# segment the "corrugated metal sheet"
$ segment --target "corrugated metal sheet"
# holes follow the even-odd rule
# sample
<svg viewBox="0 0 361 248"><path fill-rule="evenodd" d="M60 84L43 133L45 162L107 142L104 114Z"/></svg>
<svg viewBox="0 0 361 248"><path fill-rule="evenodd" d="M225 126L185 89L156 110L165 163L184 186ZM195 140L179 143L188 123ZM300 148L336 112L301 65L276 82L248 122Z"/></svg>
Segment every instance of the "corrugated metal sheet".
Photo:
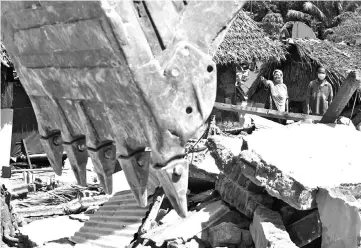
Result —
<svg viewBox="0 0 361 248"><path fill-rule="evenodd" d="M77 243L75 247L79 248L82 247L98 247L115 248L124 247L130 244L138 230L148 210L148 208L143 208L139 206L130 190L118 192L105 203L100 207L98 211L91 215L89 220L85 223L83 227L70 238L71 241Z"/></svg>
<svg viewBox="0 0 361 248"><path fill-rule="evenodd" d="M72 242L76 243L75 247L78 248L94 247L115 248L124 247L130 244L138 230L149 207L143 208L139 206L134 196L130 190L125 191L117 192L105 203L100 207L98 211L91 215L89 220L85 222L83 227L70 238ZM155 190L160 184L154 170L150 169L148 181L148 196L154 195Z"/></svg>

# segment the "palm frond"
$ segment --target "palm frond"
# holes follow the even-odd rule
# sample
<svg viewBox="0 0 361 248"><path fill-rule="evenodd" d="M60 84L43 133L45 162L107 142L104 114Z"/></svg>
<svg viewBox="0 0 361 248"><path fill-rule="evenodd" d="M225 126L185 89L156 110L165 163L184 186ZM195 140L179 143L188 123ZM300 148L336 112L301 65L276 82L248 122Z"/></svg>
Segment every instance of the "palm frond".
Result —
<svg viewBox="0 0 361 248"><path fill-rule="evenodd" d="M288 21L290 22L286 22L284 25L281 30L291 28L294 24L296 22L292 21Z"/></svg>
<svg viewBox="0 0 361 248"><path fill-rule="evenodd" d="M343 9L343 7L341 1L335 1L334 3L336 10L337 8L338 14L342 13Z"/></svg>
<svg viewBox="0 0 361 248"><path fill-rule="evenodd" d="M281 14L277 13L269 12L262 20L263 23L268 23L266 22L278 24L283 24L283 19Z"/></svg>
<svg viewBox="0 0 361 248"><path fill-rule="evenodd" d="M327 19L325 15L317 6L310 2L305 2L303 5L303 7L304 11L305 11L312 16L316 17L317 18L322 21L325 21Z"/></svg>
<svg viewBox="0 0 361 248"><path fill-rule="evenodd" d="M347 12L353 12L360 7L360 4L355 1L351 1L351 2L347 4L344 10Z"/></svg>
<svg viewBox="0 0 361 248"><path fill-rule="evenodd" d="M290 22L291 20L298 21L306 21L311 19L311 16L309 14L301 12L302 11L292 10L288 10L287 14L287 18Z"/></svg>

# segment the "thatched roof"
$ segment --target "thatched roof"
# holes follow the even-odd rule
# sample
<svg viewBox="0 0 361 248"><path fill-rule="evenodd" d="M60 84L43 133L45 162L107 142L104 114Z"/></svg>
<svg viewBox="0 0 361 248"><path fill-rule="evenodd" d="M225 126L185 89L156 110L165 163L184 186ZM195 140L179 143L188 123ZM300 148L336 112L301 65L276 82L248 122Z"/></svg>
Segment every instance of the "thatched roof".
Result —
<svg viewBox="0 0 361 248"><path fill-rule="evenodd" d="M342 41L354 44L356 40L356 35L361 33L361 8L357 8L355 12L346 12L337 17L339 19L340 23L338 26L332 29L332 34L327 37L330 41L336 42L340 42Z"/></svg>
<svg viewBox="0 0 361 248"><path fill-rule="evenodd" d="M224 65L233 63L237 64L246 61L250 62L254 59L258 61L267 61L271 59L279 61L285 57L285 49L282 43L278 41L274 41L268 38L265 32L261 28L257 26L256 22L244 12L240 11L228 31L223 41L219 47L216 54L213 59L218 64Z"/></svg>
<svg viewBox="0 0 361 248"><path fill-rule="evenodd" d="M265 94L263 90L261 90L259 77L261 76L271 79L273 70L277 68L282 70L284 75L284 82L287 86L290 100L297 101L303 101L305 97L305 92L310 81L316 79L316 71L318 66L324 66L327 72L327 80L332 84L335 91L337 91L347 76L349 70L359 70L361 67L361 46L350 46L338 44L328 41L314 40L294 39L293 44L289 44L287 49L289 53L286 60L282 61L281 63L269 62L263 65L258 78L249 90L249 98L257 102L262 102L265 98Z"/></svg>

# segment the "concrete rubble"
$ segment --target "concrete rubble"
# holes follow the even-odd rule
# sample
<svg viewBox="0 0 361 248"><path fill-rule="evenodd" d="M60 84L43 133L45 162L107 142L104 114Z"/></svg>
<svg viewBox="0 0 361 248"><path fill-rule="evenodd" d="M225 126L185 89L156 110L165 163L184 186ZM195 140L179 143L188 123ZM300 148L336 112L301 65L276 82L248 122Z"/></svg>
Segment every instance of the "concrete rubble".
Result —
<svg viewBox="0 0 361 248"><path fill-rule="evenodd" d="M295 248L297 247L291 240L283 224L280 214L265 207L259 206L256 210L253 217L253 221L250 227L250 231L253 239L255 243L256 248L270 247L274 247Z"/></svg>
<svg viewBox="0 0 361 248"><path fill-rule="evenodd" d="M355 140L361 138L355 130L337 125L295 123L284 128L276 127L259 130L250 135L213 135L199 141L195 147L196 141L190 142L188 158L190 165L190 179L187 195L189 213L182 219L172 207L168 199L160 188L149 199L153 198L153 203L144 210L143 220L131 225L131 232L138 232L130 247L204 248L210 247L251 248L282 247L332 248L341 247L356 248L360 246L361 224L361 181L360 158ZM108 207L115 202L104 203L103 196L95 196L69 202L66 214L60 205L52 210L60 209L59 215L70 214L72 203L79 211L81 205L85 205L86 212L69 215L69 218L84 225L71 240L76 241L76 237L89 229L89 225L94 225L104 233L110 230L109 218L94 218L105 213L103 209ZM79 243L75 247L85 247L91 244L118 247L110 238L110 233L95 240L88 238L90 243ZM121 191L116 202L125 214L134 207ZM39 211L28 210L30 214L38 216L47 214L46 207L39 207ZM341 158L335 156L328 160L328 153L337 151L345 155ZM23 209L18 213L23 216L27 210ZM134 235L129 233L128 243ZM298 140L289 146L290 140ZM98 197L100 202L92 200ZM268 149L278 147L282 149ZM309 142L311 135L313 140Z"/></svg>

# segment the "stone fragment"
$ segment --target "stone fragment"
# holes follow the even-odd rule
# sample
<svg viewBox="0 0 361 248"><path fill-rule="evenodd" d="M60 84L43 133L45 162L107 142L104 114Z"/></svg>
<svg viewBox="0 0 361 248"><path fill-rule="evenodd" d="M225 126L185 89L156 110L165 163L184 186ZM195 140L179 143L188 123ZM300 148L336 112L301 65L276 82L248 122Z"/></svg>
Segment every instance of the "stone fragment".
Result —
<svg viewBox="0 0 361 248"><path fill-rule="evenodd" d="M97 210L98 212L99 207L100 206L91 206L85 210L84 213L85 214L94 214Z"/></svg>
<svg viewBox="0 0 361 248"><path fill-rule="evenodd" d="M278 213L267 208L260 206L255 211L252 224L250 226L250 231L256 248L265 248L269 247L278 248L296 248L297 246L291 241L290 237L285 228L282 222L281 217Z"/></svg>
<svg viewBox="0 0 361 248"><path fill-rule="evenodd" d="M242 234L242 238L241 243L242 244L245 246L249 246L253 245L253 239L250 231L248 230L241 229L243 230L241 230Z"/></svg>
<svg viewBox="0 0 361 248"><path fill-rule="evenodd" d="M208 241L212 247L235 245L239 244L242 240L242 235L241 228L234 224L232 223L224 222L216 226L209 228L208 233Z"/></svg>
<svg viewBox="0 0 361 248"><path fill-rule="evenodd" d="M220 171L224 172L233 167L237 156L239 155L242 149L243 144L243 140L238 138L234 138L222 136L211 136L206 144L209 149L211 155L215 160L215 162Z"/></svg>
<svg viewBox="0 0 361 248"><path fill-rule="evenodd" d="M244 188L228 178L224 175L221 174L219 178L216 183L216 189L220 194L223 200L225 201L249 218L253 218L254 211L260 206L264 205L265 206L271 207L273 203L272 197L265 195L258 195L248 191Z"/></svg>
<svg viewBox="0 0 361 248"><path fill-rule="evenodd" d="M319 214L317 210L313 210L310 214L294 223L286 228L286 229L289 234L291 239L298 247L302 247L310 243L314 240L321 236L322 232L322 225L320 219Z"/></svg>
<svg viewBox="0 0 361 248"><path fill-rule="evenodd" d="M241 173L257 185L263 187L271 195L278 198L299 210L310 210L317 207L315 198L318 187L337 187L343 184L361 184L361 168L360 164L361 158L358 142L361 138L361 133L341 125L331 124L306 124L302 123L284 128L278 128L267 130L260 130L244 139L240 154L238 149L232 153L233 144L239 142L235 137L233 142L209 141L211 153L221 171L238 179L232 178L233 181L241 180ZM329 156L329 154L344 154L341 156Z"/></svg>
<svg viewBox="0 0 361 248"><path fill-rule="evenodd" d="M354 248L358 247L360 240L361 218L359 214L356 199L352 196L347 196L341 193L341 191L337 189L320 188L317 194L316 199L322 225L322 248L330 248L343 247Z"/></svg>
<svg viewBox="0 0 361 248"><path fill-rule="evenodd" d="M69 215L69 218L73 220L77 220L81 222L85 222L89 220L91 218L83 213L80 214L73 214Z"/></svg>
<svg viewBox="0 0 361 248"><path fill-rule="evenodd" d="M212 225L212 227L220 224L223 222L227 222L232 223L236 225L242 229L248 229L251 222L249 218L237 211L231 210L220 219Z"/></svg>

